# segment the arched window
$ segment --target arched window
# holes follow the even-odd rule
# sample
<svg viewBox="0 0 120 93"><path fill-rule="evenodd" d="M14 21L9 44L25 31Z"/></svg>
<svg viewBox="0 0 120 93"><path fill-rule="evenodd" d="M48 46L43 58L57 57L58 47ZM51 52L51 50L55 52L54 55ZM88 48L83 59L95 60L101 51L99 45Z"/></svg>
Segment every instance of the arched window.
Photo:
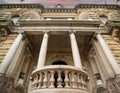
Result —
<svg viewBox="0 0 120 93"><path fill-rule="evenodd" d="M100 19L103 24L105 25L108 20L107 16L103 15L99 16Z"/></svg>

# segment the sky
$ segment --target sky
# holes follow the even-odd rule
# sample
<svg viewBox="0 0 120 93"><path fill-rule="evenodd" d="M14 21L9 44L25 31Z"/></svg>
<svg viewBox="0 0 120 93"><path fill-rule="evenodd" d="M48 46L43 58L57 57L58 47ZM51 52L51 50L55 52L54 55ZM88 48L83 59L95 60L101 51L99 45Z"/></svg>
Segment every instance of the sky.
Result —
<svg viewBox="0 0 120 93"><path fill-rule="evenodd" d="M58 4L61 4L65 6L66 7L73 7L77 4L116 4L116 0L25 0L22 2L20 1L22 0L0 0L0 3L3 3L2 1L4 1L4 3L34 3L38 3L44 5L46 7L52 7Z"/></svg>

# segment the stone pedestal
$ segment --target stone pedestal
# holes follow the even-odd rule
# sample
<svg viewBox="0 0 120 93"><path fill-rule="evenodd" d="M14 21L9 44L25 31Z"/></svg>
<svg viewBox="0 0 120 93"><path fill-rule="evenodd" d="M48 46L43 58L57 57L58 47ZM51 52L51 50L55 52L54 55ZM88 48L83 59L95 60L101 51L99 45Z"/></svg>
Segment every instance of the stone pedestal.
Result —
<svg viewBox="0 0 120 93"><path fill-rule="evenodd" d="M106 81L107 92L110 93L118 93L116 90L115 86L113 84L114 78L111 78Z"/></svg>
<svg viewBox="0 0 120 93"><path fill-rule="evenodd" d="M115 78L111 78L106 81L107 89L108 89L108 93L120 93L120 75L116 75L118 76L115 76Z"/></svg>
<svg viewBox="0 0 120 93"><path fill-rule="evenodd" d="M120 75L117 75L114 80L113 84L117 90L118 92L116 93L120 93Z"/></svg>
<svg viewBox="0 0 120 93"><path fill-rule="evenodd" d="M0 75L0 93L11 93L14 86L14 80L12 78L6 77L4 76L6 75Z"/></svg>

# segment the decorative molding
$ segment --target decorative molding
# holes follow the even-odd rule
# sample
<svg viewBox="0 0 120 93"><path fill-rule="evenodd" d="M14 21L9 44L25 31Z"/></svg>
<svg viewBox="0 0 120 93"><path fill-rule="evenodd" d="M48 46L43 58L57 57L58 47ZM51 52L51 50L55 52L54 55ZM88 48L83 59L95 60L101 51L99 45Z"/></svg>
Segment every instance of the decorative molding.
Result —
<svg viewBox="0 0 120 93"><path fill-rule="evenodd" d="M43 8L45 7L41 4L0 4L0 8L39 8L43 10L43 12L76 12L76 10L83 8L100 8L115 9L119 9L120 7L119 5L112 5L98 4L79 4L77 5L73 8L65 8L63 7L59 8L53 7L55 8Z"/></svg>

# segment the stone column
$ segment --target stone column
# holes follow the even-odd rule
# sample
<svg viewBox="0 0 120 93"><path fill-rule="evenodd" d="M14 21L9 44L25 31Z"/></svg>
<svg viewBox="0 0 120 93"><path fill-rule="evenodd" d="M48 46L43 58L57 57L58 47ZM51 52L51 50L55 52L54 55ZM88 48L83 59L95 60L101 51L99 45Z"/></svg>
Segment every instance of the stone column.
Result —
<svg viewBox="0 0 120 93"><path fill-rule="evenodd" d="M105 55L113 70L115 74L115 75L119 75L120 73L120 68L115 59L113 55L107 45L105 41L100 34L96 34L98 35L96 36L99 43L102 48Z"/></svg>
<svg viewBox="0 0 120 93"><path fill-rule="evenodd" d="M18 67L20 67L21 60L23 57L26 45L26 43L24 39L23 42L22 40L16 52L16 55L15 53L13 60L12 58L12 62L9 67L6 73L6 76L9 77L14 78L17 76L15 74Z"/></svg>
<svg viewBox="0 0 120 93"><path fill-rule="evenodd" d="M48 41L48 32L45 32L43 38L41 46L38 60L37 69L39 69L39 68L44 66L46 58L47 49Z"/></svg>
<svg viewBox="0 0 120 93"><path fill-rule="evenodd" d="M70 38L72 51L73 58L74 64L76 67L82 68L82 66L80 56L78 47L77 43L74 32L70 32Z"/></svg>
<svg viewBox="0 0 120 93"><path fill-rule="evenodd" d="M22 41L23 35L22 36L21 32L15 40L8 52L5 58L1 64L0 68L0 72L1 74L5 74L8 68L11 63L14 56L16 52L16 50L17 50L20 43Z"/></svg>

